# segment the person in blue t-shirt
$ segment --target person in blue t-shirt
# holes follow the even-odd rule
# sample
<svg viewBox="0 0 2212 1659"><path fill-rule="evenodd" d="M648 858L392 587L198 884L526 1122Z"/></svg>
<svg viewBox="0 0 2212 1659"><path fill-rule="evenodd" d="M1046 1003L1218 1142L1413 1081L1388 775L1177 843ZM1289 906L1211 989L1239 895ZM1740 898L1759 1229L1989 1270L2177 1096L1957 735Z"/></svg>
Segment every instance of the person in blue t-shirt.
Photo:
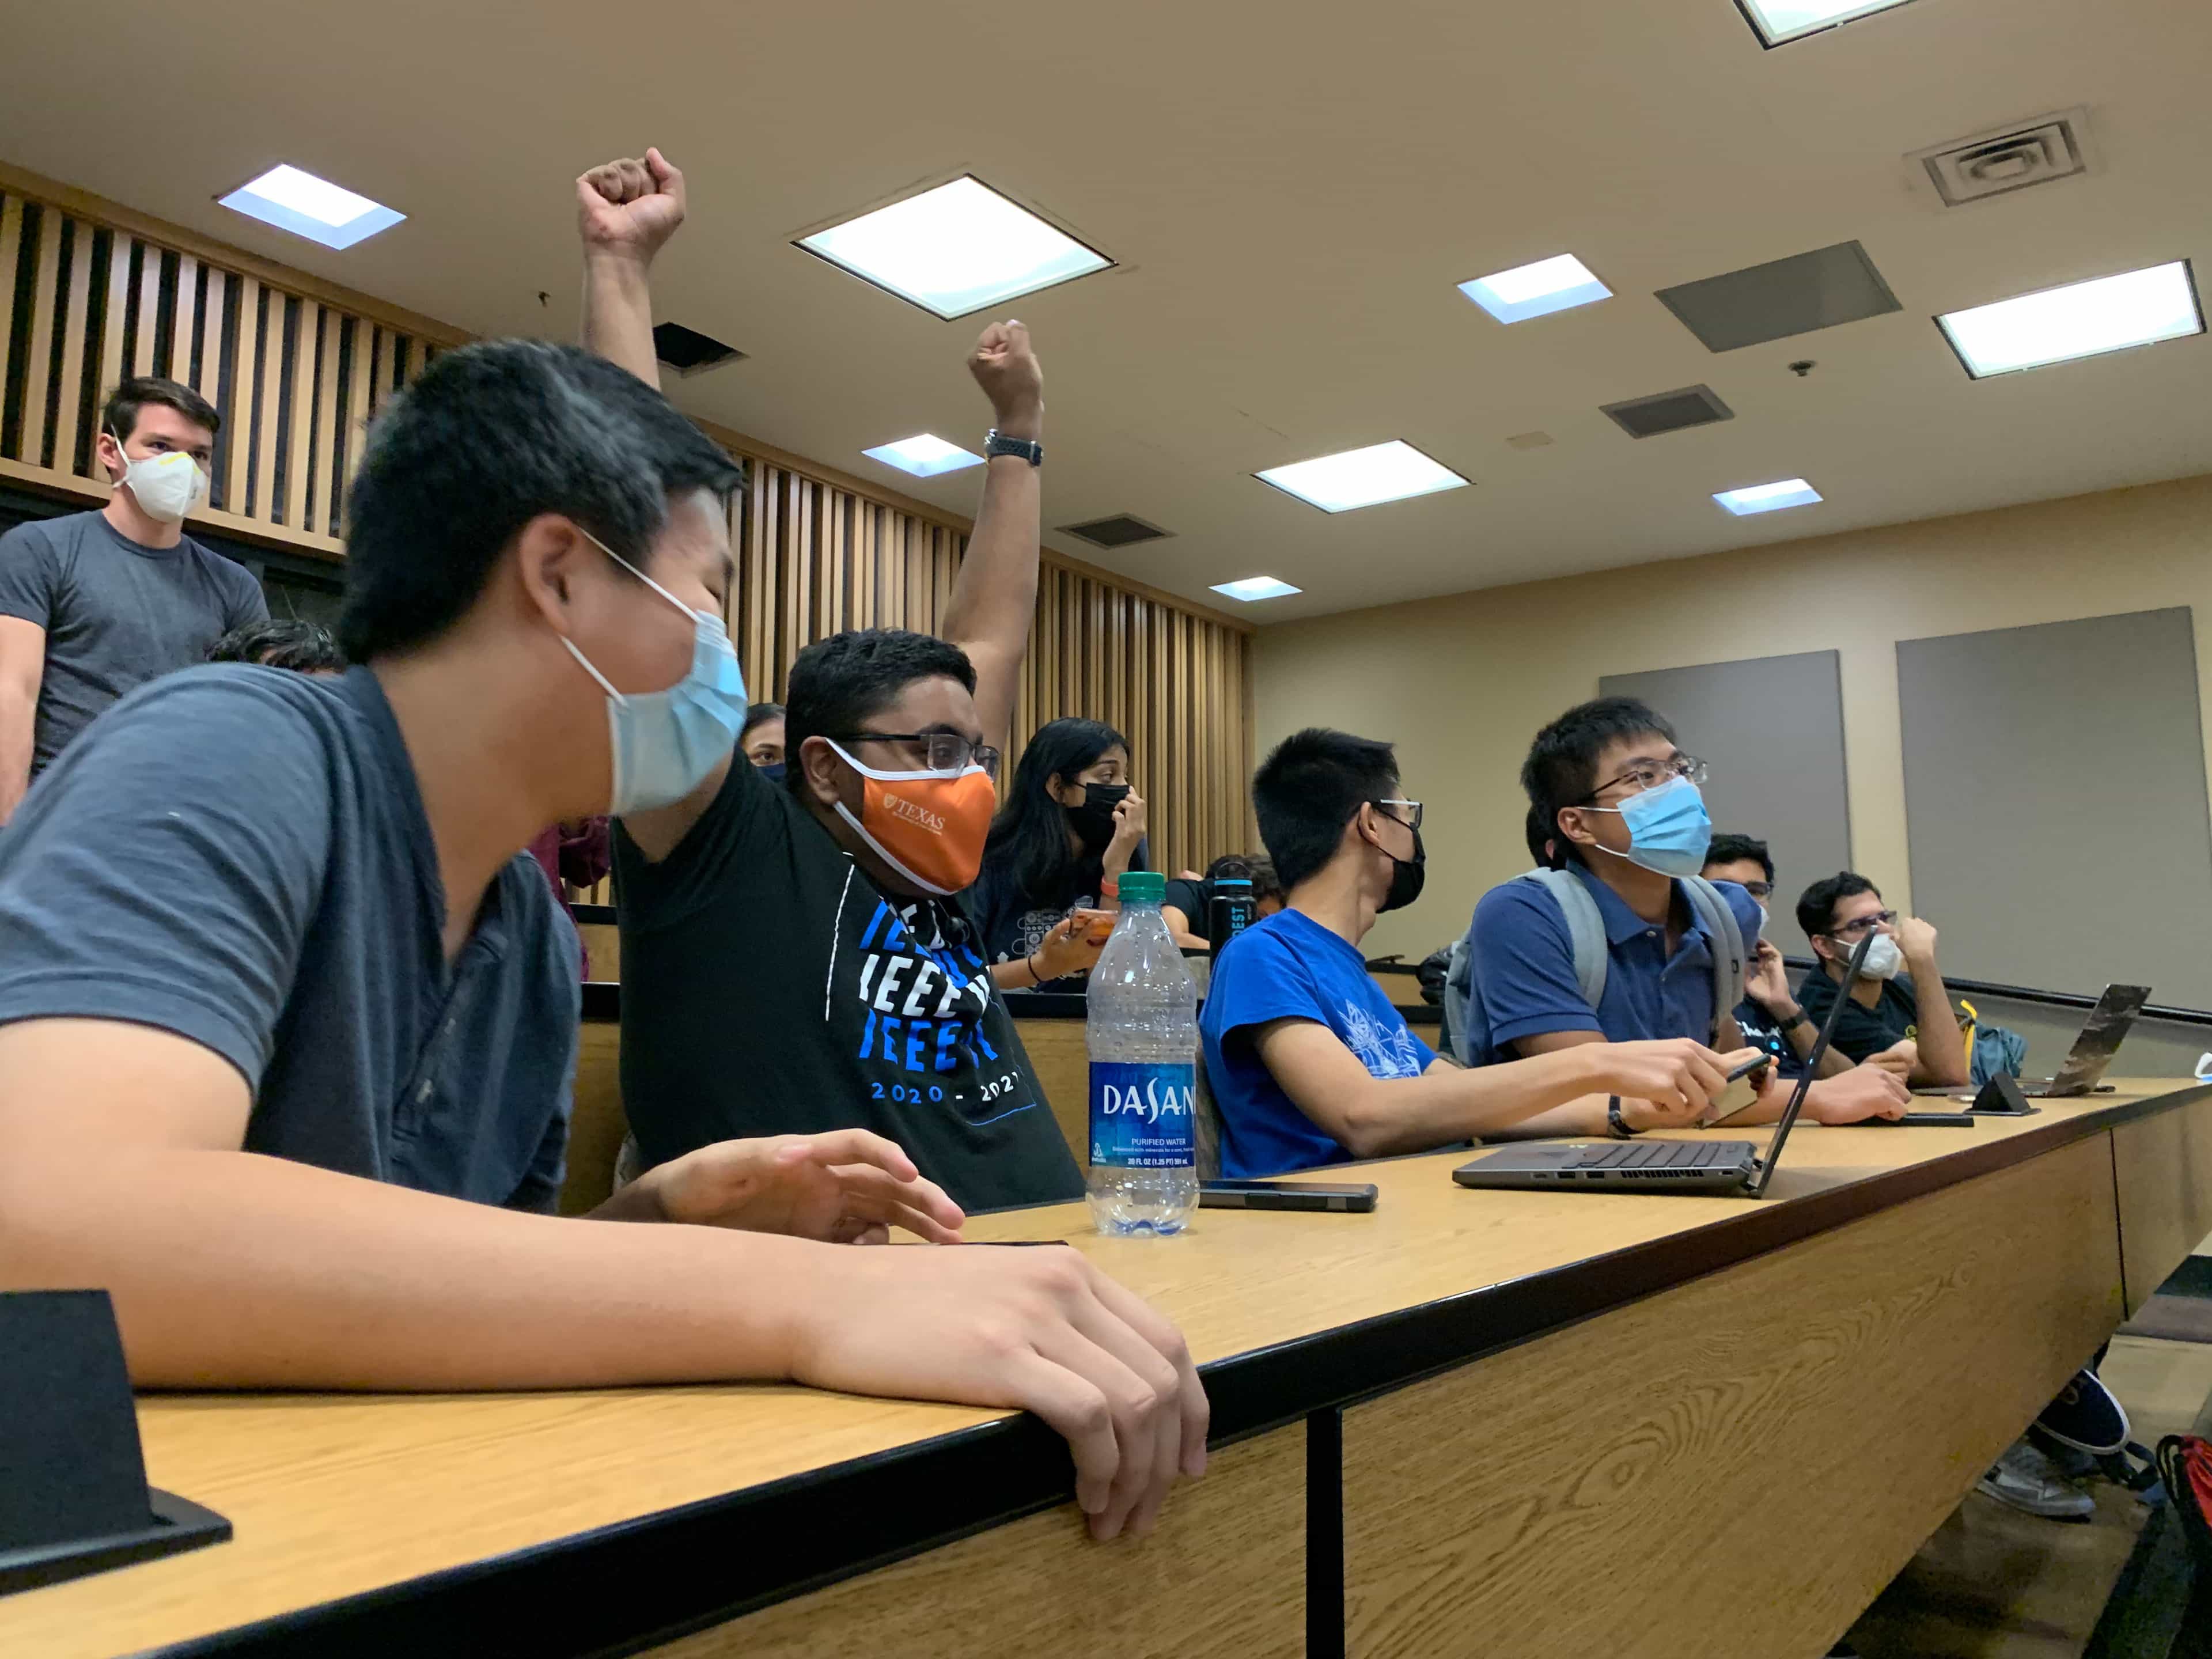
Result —
<svg viewBox="0 0 2212 1659"><path fill-rule="evenodd" d="M1691 1036L1723 1051L1735 1052L1742 1041L1731 1011L1714 1008L1714 940L1688 901L1680 878L1700 872L1712 837L1699 789L1705 763L1680 751L1672 726L1638 700L1609 696L1578 705L1539 732L1522 769L1522 785L1554 848L1554 867L1570 872L1588 890L1603 927L1608 963L1602 994L1594 1007L1581 988L1566 913L1541 882L1517 878L1489 890L1477 906L1468 936L1469 1050L1478 1066L1569 1052L1580 1046ZM1856 1067L1813 1084L1805 1109L1816 1121L1841 1122L1904 1114L1911 1097L1902 1083L1879 1067ZM1793 1086L1770 1066L1755 1103L1731 1120L1751 1124L1778 1116ZM1758 941L1765 916L1741 884L1716 883L1744 941Z"/></svg>
<svg viewBox="0 0 2212 1659"><path fill-rule="evenodd" d="M1420 803L1403 798L1392 745L1316 727L1285 739L1255 775L1254 802L1261 835L1288 894L1287 907L1231 940L1215 965L1200 1024L1206 1066L1222 1131L1222 1174L1243 1179L1493 1137L1608 1133L1608 1096L1629 1098L1634 1128L1694 1122L1724 1083L1723 1058L1695 1041L1598 1044L1512 1065L1469 1071L1441 1059L1412 1031L1368 974L1358 946L1380 914L1413 902L1425 878Z"/></svg>

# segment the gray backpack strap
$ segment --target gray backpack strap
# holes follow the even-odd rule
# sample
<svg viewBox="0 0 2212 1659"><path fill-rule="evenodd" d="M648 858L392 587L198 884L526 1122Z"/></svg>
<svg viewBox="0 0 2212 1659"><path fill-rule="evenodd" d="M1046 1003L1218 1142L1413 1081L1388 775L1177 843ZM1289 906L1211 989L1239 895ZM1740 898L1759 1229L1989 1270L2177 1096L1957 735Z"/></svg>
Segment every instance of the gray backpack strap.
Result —
<svg viewBox="0 0 2212 1659"><path fill-rule="evenodd" d="M1713 1032L1709 1041L1717 1045L1723 1025L1743 999L1747 975L1747 948L1732 909L1713 884L1700 877L1684 877L1680 881L1692 914L1702 924L1713 943L1712 969L1715 1005Z"/></svg>
<svg viewBox="0 0 2212 1659"><path fill-rule="evenodd" d="M1570 934L1576 975L1580 990L1593 1011L1599 1007L1607 982L1609 963L1609 949L1601 915L1595 902L1578 876L1571 871L1539 868L1527 872L1518 879L1534 882L1547 890L1563 912Z"/></svg>
<svg viewBox="0 0 2212 1659"><path fill-rule="evenodd" d="M1465 936L1450 945L1443 1000L1444 1028L1454 1054L1462 1066L1472 1066L1473 1061L1468 1022L1470 995L1469 945Z"/></svg>

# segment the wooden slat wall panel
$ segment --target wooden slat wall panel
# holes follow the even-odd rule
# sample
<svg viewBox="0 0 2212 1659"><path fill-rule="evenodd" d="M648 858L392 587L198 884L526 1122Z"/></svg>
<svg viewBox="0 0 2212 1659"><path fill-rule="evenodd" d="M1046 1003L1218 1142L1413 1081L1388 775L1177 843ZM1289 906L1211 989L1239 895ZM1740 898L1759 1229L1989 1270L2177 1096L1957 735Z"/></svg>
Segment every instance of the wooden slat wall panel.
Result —
<svg viewBox="0 0 2212 1659"><path fill-rule="evenodd" d="M4 314L8 325L0 327L0 393L8 384L13 335L13 307L23 232L24 202L19 197L0 197L0 300L9 307Z"/></svg>
<svg viewBox="0 0 2212 1659"><path fill-rule="evenodd" d="M290 289L268 267L228 269L212 245L162 246L143 220L127 232L13 192L0 195L0 458L63 487L106 482L92 454L99 408L125 373L157 373L190 382L224 413L210 521L223 532L339 558L343 506L377 411L463 335L429 337L424 320L340 307L307 277ZM1249 636L1238 629L1046 557L1010 742L1016 756L1040 725L1068 714L1106 720L1131 739L1137 782L1148 799L1154 864L1170 872L1253 846L1247 799L1251 740ZM732 526L738 567L728 617L756 699L783 701L793 663L804 647L842 627L939 628L966 544L963 532L924 512L809 475L792 457L759 457L732 443L750 481ZM27 265L32 309L9 401L18 272Z"/></svg>

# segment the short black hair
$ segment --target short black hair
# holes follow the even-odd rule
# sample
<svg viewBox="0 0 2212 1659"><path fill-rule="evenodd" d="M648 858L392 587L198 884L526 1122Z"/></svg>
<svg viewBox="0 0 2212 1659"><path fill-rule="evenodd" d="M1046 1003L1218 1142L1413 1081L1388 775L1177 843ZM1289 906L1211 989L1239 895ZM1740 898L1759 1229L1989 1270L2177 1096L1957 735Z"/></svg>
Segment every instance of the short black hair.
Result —
<svg viewBox="0 0 2212 1659"><path fill-rule="evenodd" d="M1600 786L1595 769L1599 756L1608 744L1654 732L1674 743L1675 731L1662 717L1638 698L1601 697L1576 706L1542 728L1534 740L1521 772L1522 786L1563 861L1583 862L1572 842L1556 830L1559 810L1586 803Z"/></svg>
<svg viewBox="0 0 2212 1659"><path fill-rule="evenodd" d="M1759 865L1770 884L1774 880L1776 871L1765 842L1742 835L1720 834L1712 837L1704 860L1705 867L1751 860Z"/></svg>
<svg viewBox="0 0 2212 1659"><path fill-rule="evenodd" d="M211 403L192 389L171 380L155 376L139 376L124 380L108 397L101 412L101 428L122 443L133 436L140 410L149 405L167 407L214 434L221 432L222 416Z"/></svg>
<svg viewBox="0 0 2212 1659"><path fill-rule="evenodd" d="M210 663L247 663L301 672L343 672L348 663L333 635L320 624L296 619L263 618L240 625L222 635L208 650L204 659Z"/></svg>
<svg viewBox="0 0 2212 1659"><path fill-rule="evenodd" d="M1535 866L1540 868L1558 868L1560 863L1556 851L1557 830L1546 818L1540 809L1533 805L1528 810L1524 829L1526 846Z"/></svg>
<svg viewBox="0 0 2212 1659"><path fill-rule="evenodd" d="M904 629L878 628L845 631L808 646L796 656L789 678L785 709L787 755L792 758L786 785L796 792L802 785L802 771L795 763L805 740L817 735L836 738L852 732L896 699L905 688L920 679L941 677L956 680L972 694L977 683L974 666L962 648L935 636Z"/></svg>
<svg viewBox="0 0 2212 1659"><path fill-rule="evenodd" d="M776 702L764 702L749 704L739 733L739 744L757 726L772 720L783 720L787 714L784 706Z"/></svg>
<svg viewBox="0 0 2212 1659"><path fill-rule="evenodd" d="M1807 936L1826 935L1833 920L1835 908L1842 900L1865 893L1872 893L1880 899L1880 891L1871 881L1856 872L1840 872L1808 886L1796 902L1796 915L1799 927Z"/></svg>
<svg viewBox="0 0 2212 1659"><path fill-rule="evenodd" d="M1252 796L1261 836L1285 890L1291 892L1324 867L1338 850L1345 828L1363 805L1389 797L1398 787L1400 776L1392 744L1325 728L1310 727L1291 735L1277 746L1255 774Z"/></svg>
<svg viewBox="0 0 2212 1659"><path fill-rule="evenodd" d="M349 497L346 596L338 633L349 658L360 662L422 647L447 632L475 605L501 554L527 523L543 513L564 514L633 565L646 567L651 542L669 519L671 498L703 489L724 501L743 487L743 470L656 391L627 371L573 346L508 339L448 351L377 416Z"/></svg>

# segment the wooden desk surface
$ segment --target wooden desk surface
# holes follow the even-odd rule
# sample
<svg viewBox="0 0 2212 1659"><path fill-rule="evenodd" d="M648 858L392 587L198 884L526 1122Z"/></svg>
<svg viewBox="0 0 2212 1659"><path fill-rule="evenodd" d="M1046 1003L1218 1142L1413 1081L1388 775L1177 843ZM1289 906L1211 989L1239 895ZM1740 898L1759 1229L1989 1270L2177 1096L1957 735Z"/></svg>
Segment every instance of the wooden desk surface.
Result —
<svg viewBox="0 0 2212 1659"><path fill-rule="evenodd" d="M475 1627L518 1637L517 1606L542 1621L545 1651L587 1651L665 1625L706 1622L956 1535L1064 1502L1071 1482L1064 1454L1034 1420L958 1407L859 1399L776 1385L477 1396L148 1395L139 1407L150 1480L230 1516L234 1543L0 1600L0 1652L76 1656L134 1651L272 1619L240 1651L401 1651L425 1617L455 1644ZM1800 1128L1772 1187L1774 1200L1468 1191L1448 1178L1464 1151L1364 1165L1382 1198L1370 1216L1204 1211L1184 1238L1163 1241L1100 1238L1079 1205L1000 1214L970 1224L976 1241L1063 1237L1177 1320L1208 1372L1218 1437L1232 1440L1535 1336L1921 1195L2035 1158L2090 1134L2212 1098L2212 1089L2185 1082L2125 1082L2118 1092L1962 1129ZM593 1619L629 1620L617 1635Z"/></svg>

